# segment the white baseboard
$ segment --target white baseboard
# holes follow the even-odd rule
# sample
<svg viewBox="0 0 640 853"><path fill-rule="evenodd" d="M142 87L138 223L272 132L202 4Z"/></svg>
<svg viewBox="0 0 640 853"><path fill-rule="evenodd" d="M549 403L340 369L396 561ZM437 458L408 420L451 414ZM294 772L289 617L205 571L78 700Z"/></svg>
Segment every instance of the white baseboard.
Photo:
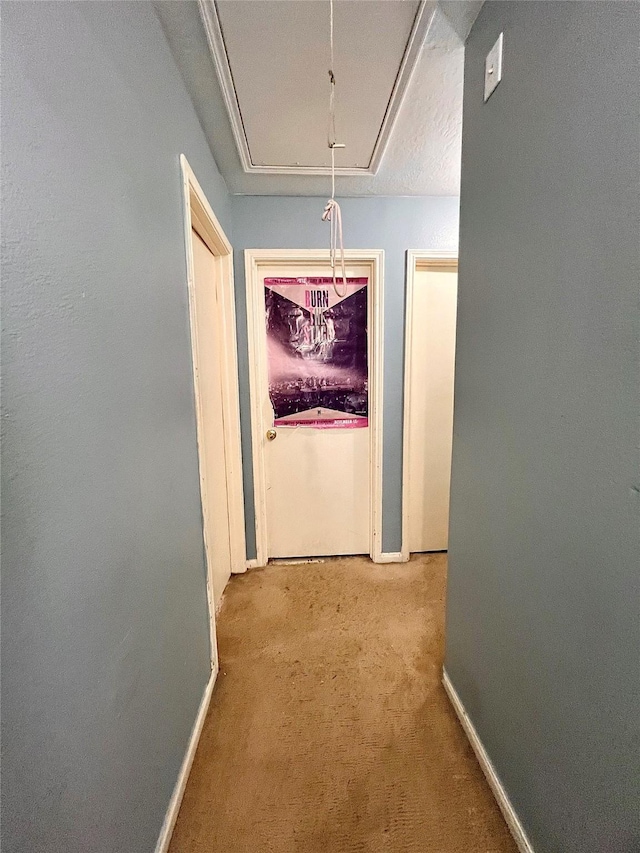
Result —
<svg viewBox="0 0 640 853"><path fill-rule="evenodd" d="M156 846L155 853L164 853L168 850L187 782L210 702L218 671L218 666L212 672L204 691L181 768L170 801Z"/></svg>
<svg viewBox="0 0 640 853"><path fill-rule="evenodd" d="M409 555L401 552L382 552L372 557L373 562L381 564L390 563L398 563L407 562L409 559ZM249 559L246 564L247 569L251 569L264 567L265 563L257 559ZM313 559L309 558L308 562L313 562ZM307 560L301 560L301 562L307 562Z"/></svg>
<svg viewBox="0 0 640 853"><path fill-rule="evenodd" d="M393 563L400 563L408 561L408 557L404 556L402 552L381 552L374 557L373 561L378 564Z"/></svg>
<svg viewBox="0 0 640 853"><path fill-rule="evenodd" d="M443 667L443 685L480 765L518 848L521 853L534 853L533 848L490 759L471 720L468 715L445 669Z"/></svg>

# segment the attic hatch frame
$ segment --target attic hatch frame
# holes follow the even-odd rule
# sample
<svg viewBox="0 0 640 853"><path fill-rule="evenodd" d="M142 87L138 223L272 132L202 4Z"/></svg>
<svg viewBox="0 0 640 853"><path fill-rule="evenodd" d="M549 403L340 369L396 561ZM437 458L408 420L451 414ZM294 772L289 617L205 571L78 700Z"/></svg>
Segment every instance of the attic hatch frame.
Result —
<svg viewBox="0 0 640 853"><path fill-rule="evenodd" d="M331 166L261 165L253 163L243 122L220 21L216 6L216 0L198 0L199 11L205 30L210 52L213 60L243 171L248 174L331 176ZM436 4L426 0L420 0L416 14L369 163L366 167L337 167L335 173L341 176L372 176L377 174L388 146L402 104L436 11Z"/></svg>

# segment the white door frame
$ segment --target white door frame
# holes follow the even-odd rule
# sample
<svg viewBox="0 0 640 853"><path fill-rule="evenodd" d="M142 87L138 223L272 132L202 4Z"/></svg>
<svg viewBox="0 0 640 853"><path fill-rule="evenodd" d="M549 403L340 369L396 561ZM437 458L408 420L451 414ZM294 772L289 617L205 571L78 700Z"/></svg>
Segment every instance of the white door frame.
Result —
<svg viewBox="0 0 640 853"><path fill-rule="evenodd" d="M245 258L251 408L251 423L256 539L256 560L249 561L250 566L265 566L268 560L266 492L266 476L262 437L266 426L263 422L261 401L268 379L265 325L264 288L261 283L261 271L266 267L289 267L302 264L329 263L329 251L321 249L304 250L264 249L246 249ZM370 556L374 562L382 562L382 445L383 343L384 268L384 250L345 250L346 263L369 267L368 322L369 421L370 457L369 470L370 492Z"/></svg>
<svg viewBox="0 0 640 853"><path fill-rule="evenodd" d="M192 244L192 227L198 232L214 256L218 280L221 284L219 296L222 315L221 331L222 335L221 359L222 363L222 401L225 450L225 467L228 495L231 561L231 572L238 573L246 571L246 548L245 543L238 377L233 267L233 250L185 156L181 155L180 160L182 172L184 208L184 226L195 401L197 427L201 498L207 568L207 594L209 607L212 657L212 668L217 668L217 657L215 631L215 611L213 595L213 569L210 556L210 516L207 481L203 461L205 446L203 439L207 426L204 422L199 379L198 340L196 319L194 262Z"/></svg>
<svg viewBox="0 0 640 853"><path fill-rule="evenodd" d="M430 269L458 269L458 253L449 251L429 251L407 250L406 257L405 332L404 359L403 424L403 463L402 486L402 546L401 555L403 562L410 558L409 541L409 481L411 469L409 431L411 408L410 382L412 365L413 293L414 295L416 266L420 264Z"/></svg>

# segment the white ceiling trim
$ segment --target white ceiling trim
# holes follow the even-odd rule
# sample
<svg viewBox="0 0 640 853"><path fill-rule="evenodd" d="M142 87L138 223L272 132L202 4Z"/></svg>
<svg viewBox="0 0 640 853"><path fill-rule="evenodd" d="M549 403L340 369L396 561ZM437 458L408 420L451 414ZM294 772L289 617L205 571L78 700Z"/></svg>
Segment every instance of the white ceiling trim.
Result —
<svg viewBox="0 0 640 853"><path fill-rule="evenodd" d="M242 167L245 173L281 175L330 175L332 170L328 167L270 165L258 165L253 163L244 126L219 18L214 0L198 0L199 7L210 50L220 85ZM435 7L426 0L421 0L409 37L380 130L368 166L348 168L336 166L336 173L345 176L370 176L376 174L381 164L402 104L435 13Z"/></svg>

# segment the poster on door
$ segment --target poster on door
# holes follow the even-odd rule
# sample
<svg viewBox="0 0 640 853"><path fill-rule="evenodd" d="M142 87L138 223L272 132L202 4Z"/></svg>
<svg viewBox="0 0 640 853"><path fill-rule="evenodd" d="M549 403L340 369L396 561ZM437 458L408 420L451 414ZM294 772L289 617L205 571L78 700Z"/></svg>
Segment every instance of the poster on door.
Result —
<svg viewBox="0 0 640 853"><path fill-rule="evenodd" d="M264 279L266 318L269 394L274 413L274 426L340 429L368 427L368 365L367 320L368 278L364 277L338 279L334 288L333 277L306 277L302 278L268 278Z"/></svg>

